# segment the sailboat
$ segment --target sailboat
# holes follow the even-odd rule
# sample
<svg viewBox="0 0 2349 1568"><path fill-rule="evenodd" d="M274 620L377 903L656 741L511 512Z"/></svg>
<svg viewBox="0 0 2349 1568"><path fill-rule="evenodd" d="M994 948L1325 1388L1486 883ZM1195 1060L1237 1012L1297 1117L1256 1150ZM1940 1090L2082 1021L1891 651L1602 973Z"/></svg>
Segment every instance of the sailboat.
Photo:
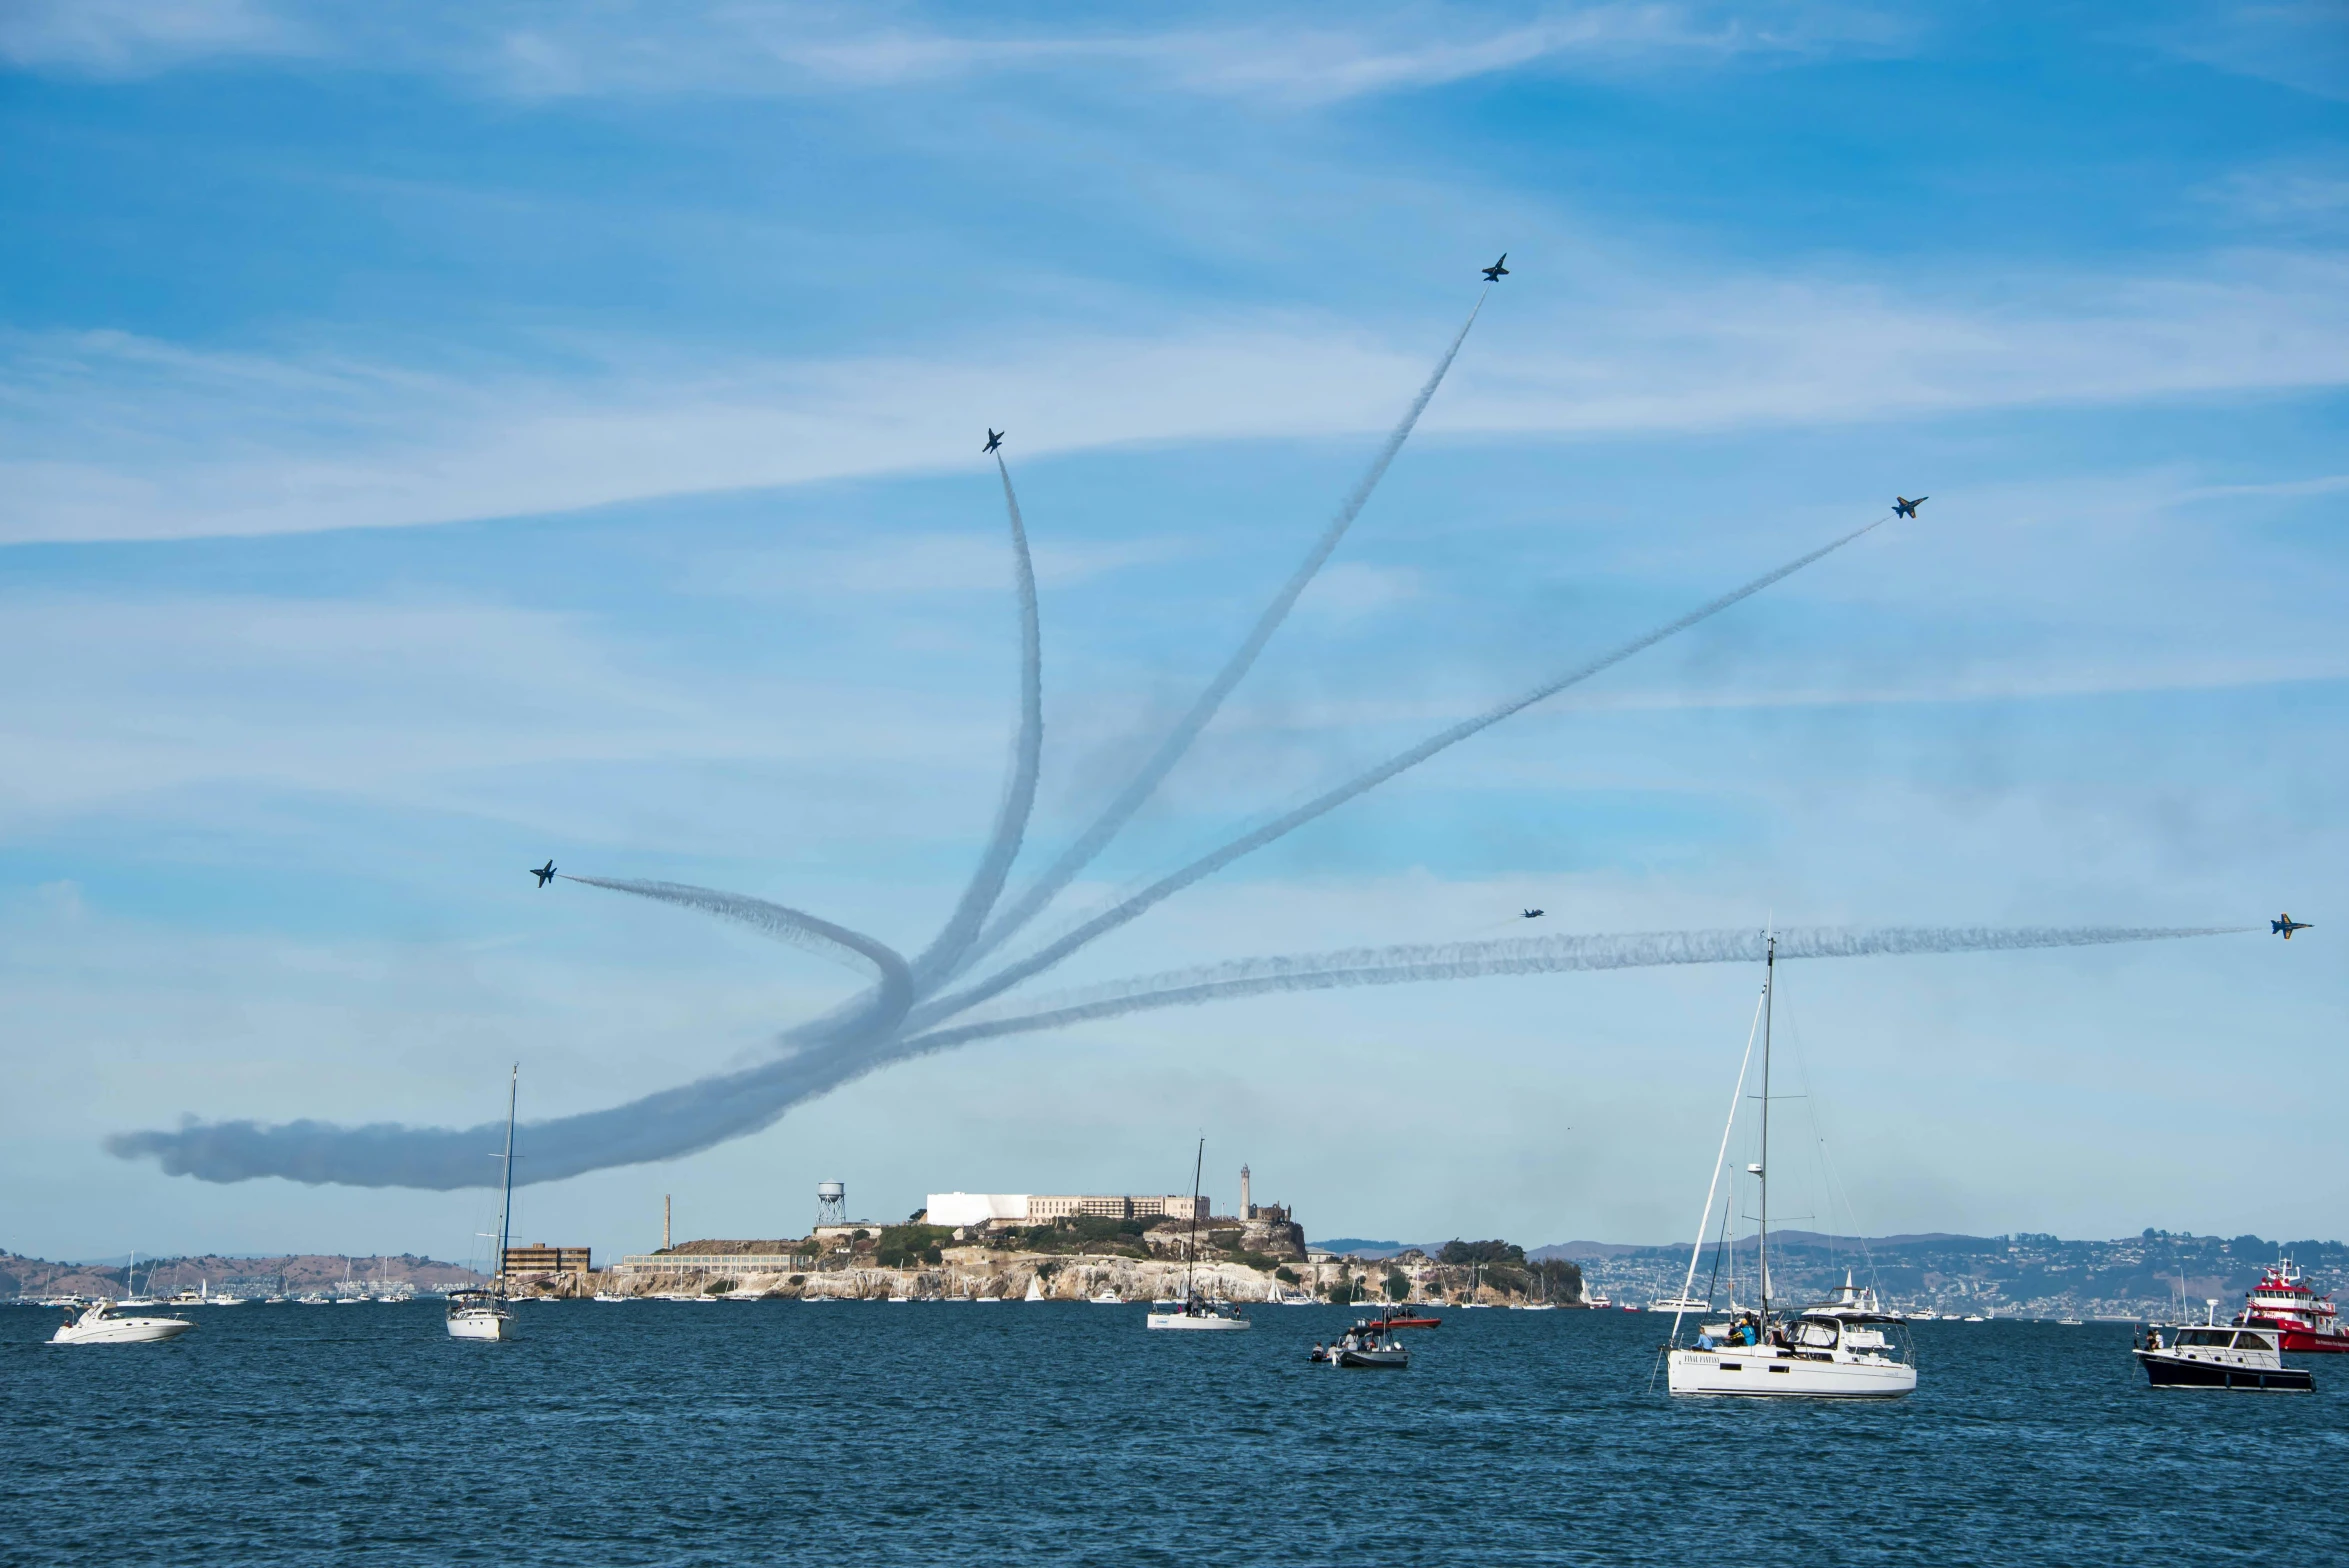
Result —
<svg viewBox="0 0 2349 1568"><path fill-rule="evenodd" d="M496 1341L511 1337L513 1316L505 1295L505 1265L510 1221L515 1113L518 1095L518 1062L511 1071L509 1093L509 1116L503 1157L503 1186L495 1265L491 1285L486 1289L458 1289L447 1293L446 1328L451 1338Z"/></svg>
<svg viewBox="0 0 2349 1568"><path fill-rule="evenodd" d="M1251 1326L1231 1303L1219 1301L1211 1303L1200 1300L1193 1289L1201 1202L1200 1195L1204 1142L1202 1137L1195 1163L1190 1229L1187 1241L1183 1299L1169 1311L1152 1310L1145 1324L1151 1330L1244 1330Z"/></svg>
<svg viewBox="0 0 2349 1568"><path fill-rule="evenodd" d="M1760 1160L1747 1167L1758 1189L1759 1308L1734 1314L1731 1323L1701 1325L1694 1347L1677 1342L1683 1313L1676 1311L1667 1359L1669 1391L1676 1395L1780 1396L1828 1398L1898 1398L1915 1390L1916 1370L1885 1331L1905 1326L1905 1318L1884 1310L1873 1292L1855 1286L1849 1275L1833 1300L1792 1311L1772 1311L1768 1245L1768 1201L1771 1032L1775 985L1775 936L1768 941L1761 1011ZM1702 1252L1752 1049L1750 1036L1680 1300L1690 1301L1696 1268Z"/></svg>
<svg viewBox="0 0 2349 1568"><path fill-rule="evenodd" d="M1024 1295L1022 1299L1027 1302L1039 1302L1048 1299L1040 1284L1040 1275L1031 1275Z"/></svg>

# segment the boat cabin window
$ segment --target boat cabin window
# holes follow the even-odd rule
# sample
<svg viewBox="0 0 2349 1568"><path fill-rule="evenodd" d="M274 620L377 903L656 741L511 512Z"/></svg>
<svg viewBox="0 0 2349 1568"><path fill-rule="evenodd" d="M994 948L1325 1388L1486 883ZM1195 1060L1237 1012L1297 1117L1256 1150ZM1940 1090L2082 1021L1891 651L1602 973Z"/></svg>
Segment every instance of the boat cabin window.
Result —
<svg viewBox="0 0 2349 1568"><path fill-rule="evenodd" d="M2174 1343L2179 1346L2226 1348L2233 1342L2233 1331L2226 1329L2192 1328L2179 1330Z"/></svg>
<svg viewBox="0 0 2349 1568"><path fill-rule="evenodd" d="M2267 1335L2246 1331L2238 1334L2235 1340L2235 1348L2247 1350L2272 1350L2276 1347Z"/></svg>
<svg viewBox="0 0 2349 1568"><path fill-rule="evenodd" d="M1797 1343L1805 1347L1820 1348L1832 1348L1837 1342L1837 1326L1829 1321L1807 1320L1799 1323L1794 1337Z"/></svg>

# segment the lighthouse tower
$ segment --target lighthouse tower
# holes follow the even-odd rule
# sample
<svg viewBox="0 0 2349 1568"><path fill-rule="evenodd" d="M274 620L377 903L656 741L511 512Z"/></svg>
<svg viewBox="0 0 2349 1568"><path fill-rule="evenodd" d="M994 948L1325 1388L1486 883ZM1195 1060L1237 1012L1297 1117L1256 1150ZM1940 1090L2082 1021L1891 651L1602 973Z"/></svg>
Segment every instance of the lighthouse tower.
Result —
<svg viewBox="0 0 2349 1568"><path fill-rule="evenodd" d="M1251 1194L1251 1174L1248 1166L1243 1164L1240 1173L1239 1217L1244 1220L1252 1220L1256 1217Z"/></svg>

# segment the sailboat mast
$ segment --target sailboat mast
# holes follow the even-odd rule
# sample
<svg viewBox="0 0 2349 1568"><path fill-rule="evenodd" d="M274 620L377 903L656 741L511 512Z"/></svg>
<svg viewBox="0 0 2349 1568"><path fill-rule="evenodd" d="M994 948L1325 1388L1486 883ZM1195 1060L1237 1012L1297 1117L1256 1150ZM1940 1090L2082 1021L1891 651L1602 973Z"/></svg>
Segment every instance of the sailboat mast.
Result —
<svg viewBox="0 0 2349 1568"><path fill-rule="evenodd" d="M502 1295L504 1285L504 1266L508 1249L512 1183L512 1169L515 1114L518 1096L518 1062L511 1070L509 1097L509 1118L503 1158L504 1178L494 1279L496 1287Z"/></svg>
<svg viewBox="0 0 2349 1568"><path fill-rule="evenodd" d="M1199 1142L1195 1163L1194 1187L1192 1198L1190 1231L1187 1241L1184 1298L1187 1307L1193 1298L1192 1279L1196 1256L1196 1237L1198 1226L1199 1197L1203 1170L1204 1137Z"/></svg>
<svg viewBox="0 0 2349 1568"><path fill-rule="evenodd" d="M1762 1320L1767 1324L1769 1312L1769 1285L1767 1228L1768 1214L1767 1191L1769 1158L1768 1131L1770 1097L1771 1023L1774 1000L1775 938L1769 937L1766 959L1761 1118L1760 1123L1761 1157L1757 1175L1759 1187L1758 1258L1760 1273L1759 1285Z"/></svg>

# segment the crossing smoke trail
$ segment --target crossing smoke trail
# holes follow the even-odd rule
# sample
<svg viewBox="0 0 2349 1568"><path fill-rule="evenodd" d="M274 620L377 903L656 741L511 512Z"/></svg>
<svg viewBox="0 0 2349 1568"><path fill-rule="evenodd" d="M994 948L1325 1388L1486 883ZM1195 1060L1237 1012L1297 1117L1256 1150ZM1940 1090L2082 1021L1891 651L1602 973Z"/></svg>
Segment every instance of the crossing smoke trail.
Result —
<svg viewBox="0 0 2349 1568"><path fill-rule="evenodd" d="M1252 666L1301 595L1334 552L1395 459L1446 376L1475 323L1492 285L1488 283L1437 365L1333 519L1238 648L1136 775L1065 851L968 950L947 976L984 957L1033 919L1112 841L1174 768Z"/></svg>
<svg viewBox="0 0 2349 1568"><path fill-rule="evenodd" d="M1456 744L1727 609L1878 528L1891 519L1888 513L1568 672L1435 735L1157 881L1037 951L965 990L918 1006L911 1016L916 1028L954 1016L1050 968L1099 937L1136 918L1165 899Z"/></svg>
<svg viewBox="0 0 2349 1568"><path fill-rule="evenodd" d="M1242 960L1132 979L1074 994L1049 1009L923 1033L851 1037L747 1070L711 1077L605 1110L529 1124L522 1131L531 1159L515 1173L519 1182L551 1181L611 1166L677 1157L762 1129L794 1107L887 1065L987 1038L1052 1029L1126 1013L1279 992L1529 974L1761 960L1764 937L1744 930L1597 935L1370 949ZM307 1183L447 1189L485 1185L482 1154L495 1146L502 1123L450 1130L382 1124L354 1128L309 1121L272 1126L242 1121L190 1125L175 1133L129 1133L107 1141L118 1156L156 1156L167 1173L223 1183L273 1175ZM1778 932L1780 960L2062 948L2239 934L2257 927L2135 928L1966 928L1799 928Z"/></svg>
<svg viewBox="0 0 2349 1568"><path fill-rule="evenodd" d="M1058 1028L1138 1011L1192 1005L1273 993L1533 974L1762 961L1766 937L1756 930L1727 930L1533 938L1493 942L1359 949L1320 954L1246 959L1109 983L1058 999L1057 1005L912 1036L890 1048L893 1056L923 1054L980 1039ZM2256 927L1898 928L1798 928L1777 932L1779 960L1814 959L2061 948L2186 939L2256 931Z"/></svg>
<svg viewBox="0 0 2349 1568"><path fill-rule="evenodd" d="M1105 1010L1021 1024L1011 1019L929 1030L1041 971L1190 884L1449 746L1720 612L1882 525L1879 518L1480 716L1464 721L1163 879L1053 944L962 993L906 1007L917 986L899 955L870 938L782 906L683 885L572 878L737 919L782 937L851 951L872 962L882 977L870 1001L816 1021L785 1038L793 1054L745 1072L708 1078L621 1107L529 1127L533 1162L517 1174L526 1181L550 1180L591 1169L681 1155L763 1127L789 1108L881 1066L972 1039L1078 1022L1084 1017L1289 989L1457 978L1456 965L1487 961L1495 974L1610 966L1525 954L1409 960L1383 971L1375 964L1279 975L1280 960L1245 960L1273 968L1193 981L1138 997L1071 1004ZM106 1146L122 1157L156 1156L167 1172L222 1182L275 1174L294 1180L362 1185L466 1186L487 1180L475 1166L484 1130L192 1122L175 1131L116 1135Z"/></svg>
<svg viewBox="0 0 2349 1568"><path fill-rule="evenodd" d="M912 967L923 985L942 980L955 969L972 946L998 897L1020 850L1037 791L1042 746L1041 655L1036 583L1024 523L1005 460L997 454L1013 549L1021 630L1021 715L1013 773L993 835L957 907L928 949L916 958Z"/></svg>

